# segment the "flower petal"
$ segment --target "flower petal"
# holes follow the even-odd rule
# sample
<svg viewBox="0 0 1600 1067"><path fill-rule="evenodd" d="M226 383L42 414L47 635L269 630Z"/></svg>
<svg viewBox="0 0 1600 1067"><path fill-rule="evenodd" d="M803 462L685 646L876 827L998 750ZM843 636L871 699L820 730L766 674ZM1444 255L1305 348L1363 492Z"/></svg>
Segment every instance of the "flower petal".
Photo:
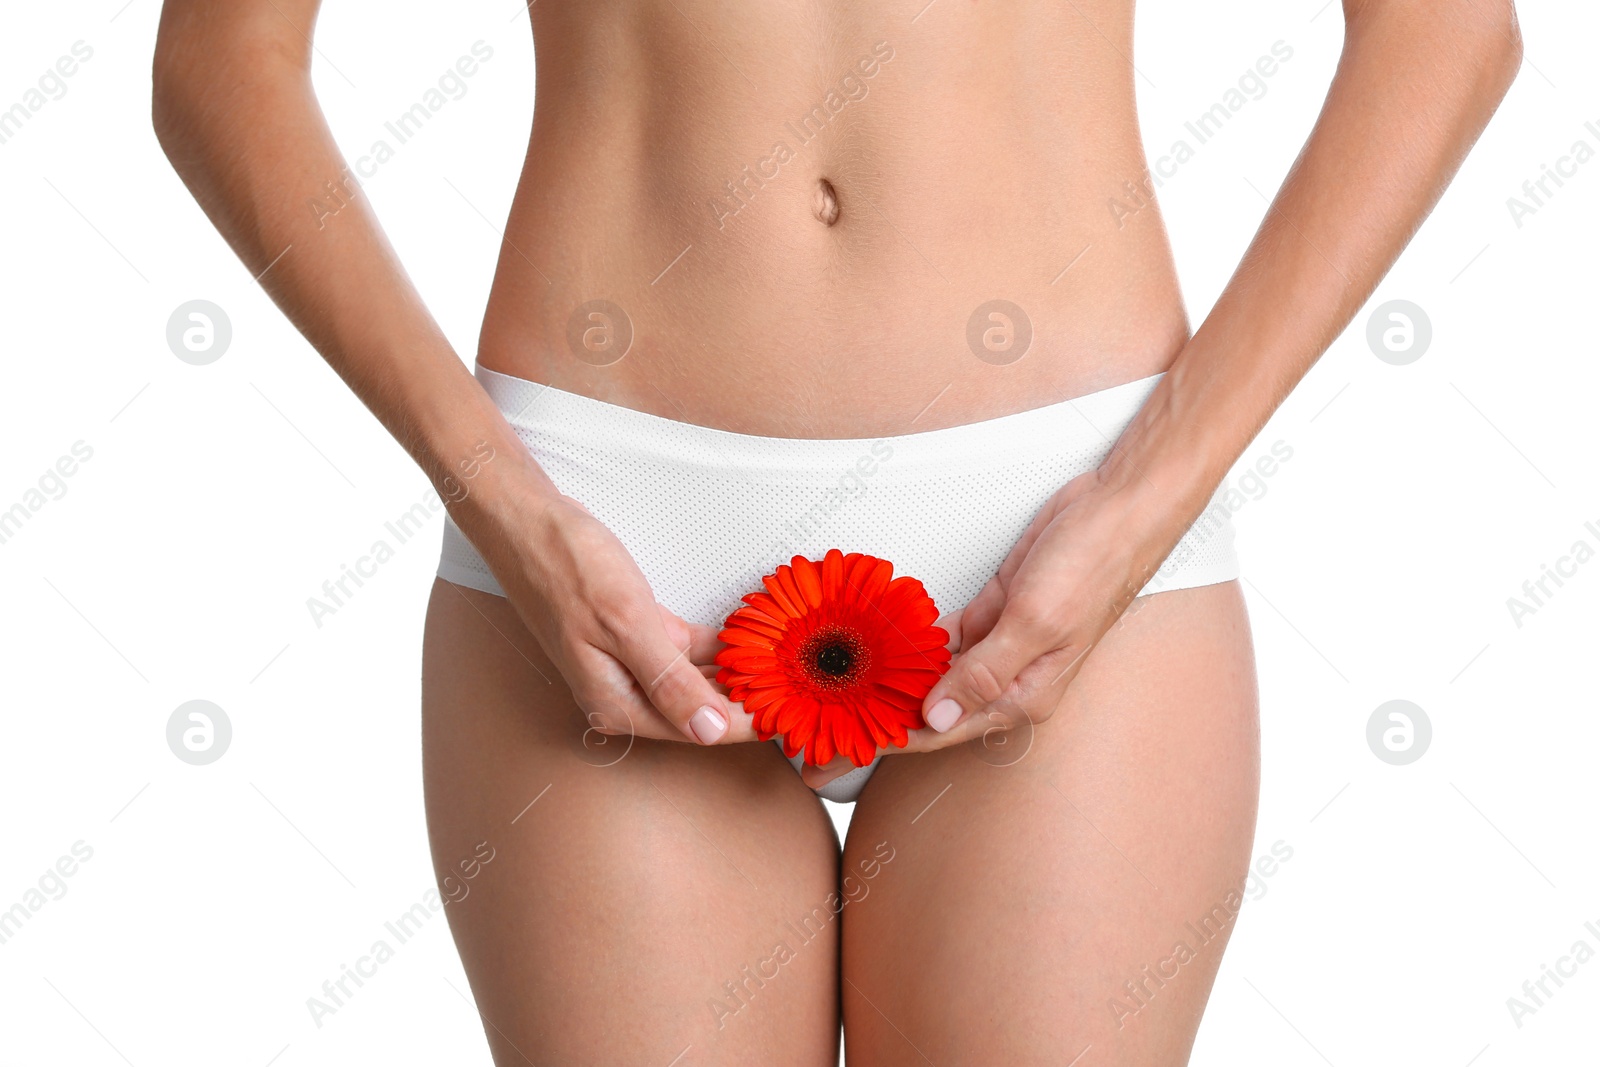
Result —
<svg viewBox="0 0 1600 1067"><path fill-rule="evenodd" d="M831 603L838 600L843 589L844 569L844 555L836 548L826 552L821 568L824 602Z"/></svg>
<svg viewBox="0 0 1600 1067"><path fill-rule="evenodd" d="M809 614L810 609L806 599L799 586L794 567L778 567L775 577L788 601L794 605L795 609L793 613L796 618L803 618ZM796 557L798 562L801 557Z"/></svg>
<svg viewBox="0 0 1600 1067"><path fill-rule="evenodd" d="M823 590L820 571L816 564L800 556L795 556L792 562L792 573L795 584L803 598L808 609L813 610L821 606L823 602Z"/></svg>
<svg viewBox="0 0 1600 1067"><path fill-rule="evenodd" d="M784 589L784 580L789 569L787 566L780 566L772 575L764 576L762 581L771 598L781 611L783 616L793 619L801 617L803 613Z"/></svg>

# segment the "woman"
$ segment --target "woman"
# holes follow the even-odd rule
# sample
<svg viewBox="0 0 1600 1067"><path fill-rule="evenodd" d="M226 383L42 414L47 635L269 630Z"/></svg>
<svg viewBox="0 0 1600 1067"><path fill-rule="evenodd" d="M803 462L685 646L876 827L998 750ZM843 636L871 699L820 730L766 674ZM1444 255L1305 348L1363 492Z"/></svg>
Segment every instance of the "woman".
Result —
<svg viewBox="0 0 1600 1067"><path fill-rule="evenodd" d="M155 63L155 125L167 154L215 223L293 321L422 466L450 506L444 558L428 611L423 668L424 768L432 852L442 876L491 846L497 858L449 915L497 1063L832 1063L841 1013L852 1064L1186 1062L1246 875L1258 787L1255 671L1230 535L1207 502L1256 432L1368 297L1481 132L1521 62L1511 0L1346 0L1346 47L1321 118L1229 287L1191 333L1157 208L1106 211L1148 177L1136 123L1130 1L755 6L652 0L530 5L538 71L536 118L471 376L405 277L325 126L308 77L318 0L167 0ZM931 667L897 727L865 735L792 715L756 721L762 698L717 638L723 619L783 564L825 559L830 548L877 557L923 583L947 631L953 662L904 633ZM870 668L871 646L841 629L802 666L818 686L841 685ZM882 572L834 562L811 576L881 612ZM859 800L842 853L815 792ZM898 619L920 634L933 617L902 603ZM798 777L769 737L775 724L802 768ZM332 183L339 211L307 211Z"/></svg>

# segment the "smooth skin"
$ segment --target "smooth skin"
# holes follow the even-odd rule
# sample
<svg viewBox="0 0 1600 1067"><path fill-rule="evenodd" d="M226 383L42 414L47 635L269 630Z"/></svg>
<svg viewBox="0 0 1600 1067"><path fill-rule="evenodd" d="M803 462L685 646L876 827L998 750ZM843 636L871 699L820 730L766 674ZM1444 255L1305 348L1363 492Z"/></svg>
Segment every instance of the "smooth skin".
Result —
<svg viewBox="0 0 1600 1067"><path fill-rule="evenodd" d="M429 605L423 664L423 751L429 834L437 869L446 870L485 840L497 854L464 902L446 909L498 1064L667 1064L688 1047L683 1063L830 1064L837 1052L838 924L805 948L782 925L810 913L838 887L839 846L830 820L773 743L702 746L592 733L551 661L506 600L437 580ZM752 984L748 1009L728 1000L724 983L748 981L741 969L757 967L786 936L797 954L765 990Z"/></svg>
<svg viewBox="0 0 1600 1067"><path fill-rule="evenodd" d="M1127 615L1088 659L1052 724L914 758L886 760L858 800L841 864L832 824L772 743L691 748L688 744L594 735L507 601L437 580L430 602L424 660L424 750L430 838L440 871L487 840L497 855L468 898L448 912L498 1064L667 1063L688 1047L683 1063L833 1064L840 1003L851 1064L1065 1063L1091 1045L1094 1064L1185 1063L1233 920L1143 1006L1123 990L1242 885L1249 859L1259 775L1254 667L1238 583L1156 594ZM795 928L849 899L809 942Z"/></svg>
<svg viewBox="0 0 1600 1067"><path fill-rule="evenodd" d="M1191 332L1157 207L1116 223L1106 203L1146 172L1136 118L1130 0L907 4L886 0L733 6L724 0L608 0L530 5L538 72L536 117L476 355L484 366L644 411L739 432L796 437L875 437L969 423L1167 371L1102 468L1061 488L972 605L944 605L958 656L924 704L931 726L887 758L859 801L842 860L819 804L709 677L716 634L672 615L615 537L540 471L429 315L356 187L334 218L307 207L347 173L309 77L318 0L167 0L154 65L154 128L175 168L252 274L420 465L508 592L506 601L438 582L427 617L423 718L430 840L442 875L486 841L498 849L491 879L449 914L497 1063L832 1063L841 1004L852 1063L1184 1063L1231 923L1124 1013L1112 999L1244 879L1256 798L1256 709L1247 625L1234 583L1133 599L1263 424L1365 301L1438 198L1513 80L1522 53L1511 0L1345 0L1346 44L1322 114L1227 289ZM1025 308L1035 332L1027 357L999 367L967 347L968 318L997 294ZM597 362L567 343L573 318L595 297L624 308L635 338L627 359ZM852 900L757 984L791 925L836 895ZM784 132L825 105L815 133ZM847 768L809 769L812 786Z"/></svg>

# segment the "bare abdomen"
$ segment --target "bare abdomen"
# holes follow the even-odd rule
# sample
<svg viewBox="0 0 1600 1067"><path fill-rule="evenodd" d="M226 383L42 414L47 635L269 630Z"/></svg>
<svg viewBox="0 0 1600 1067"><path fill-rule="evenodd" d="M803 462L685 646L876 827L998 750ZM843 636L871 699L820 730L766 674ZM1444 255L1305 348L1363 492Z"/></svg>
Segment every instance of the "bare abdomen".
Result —
<svg viewBox="0 0 1600 1067"><path fill-rule="evenodd" d="M1115 43L1131 14L1120 4L982 6L938 3L917 17L873 3L826 15L814 8L743 13L729 26L703 3L598 3L585 14L535 12L540 67L534 135L484 326L479 358L489 367L668 417L757 434L808 437L883 436L958 424L1048 403L1164 369L1187 331L1160 217L1153 208L1118 222L1106 205L1144 175L1129 66Z"/></svg>

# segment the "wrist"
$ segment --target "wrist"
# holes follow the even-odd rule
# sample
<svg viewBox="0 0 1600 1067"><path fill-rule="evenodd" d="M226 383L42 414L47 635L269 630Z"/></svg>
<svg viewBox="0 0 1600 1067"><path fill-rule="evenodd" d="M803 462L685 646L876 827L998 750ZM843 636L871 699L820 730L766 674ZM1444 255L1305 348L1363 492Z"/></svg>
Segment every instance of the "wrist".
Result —
<svg viewBox="0 0 1600 1067"><path fill-rule="evenodd" d="M1163 381L1122 435L1097 471L1089 494L1096 498L1090 505L1108 515L1107 528L1115 531L1119 555L1127 562L1130 578L1142 584L1157 568L1209 504L1230 464L1225 449L1208 437L1208 426L1217 420L1199 417L1194 411L1180 416L1181 399Z"/></svg>
<svg viewBox="0 0 1600 1067"><path fill-rule="evenodd" d="M487 558L507 537L507 531L526 530L538 521L561 495L501 413L470 379L467 391L446 404L440 397L413 421L408 450L424 472L454 523Z"/></svg>
<svg viewBox="0 0 1600 1067"><path fill-rule="evenodd" d="M431 479L454 522L472 539L501 530L526 528L544 516L561 495L509 426L506 433L482 436L452 461L444 459Z"/></svg>
<svg viewBox="0 0 1600 1067"><path fill-rule="evenodd" d="M1098 470L1103 486L1123 492L1150 508L1196 514L1203 509L1246 443L1254 431L1241 425L1238 397L1218 389L1217 375L1208 373L1192 341L1157 385Z"/></svg>

